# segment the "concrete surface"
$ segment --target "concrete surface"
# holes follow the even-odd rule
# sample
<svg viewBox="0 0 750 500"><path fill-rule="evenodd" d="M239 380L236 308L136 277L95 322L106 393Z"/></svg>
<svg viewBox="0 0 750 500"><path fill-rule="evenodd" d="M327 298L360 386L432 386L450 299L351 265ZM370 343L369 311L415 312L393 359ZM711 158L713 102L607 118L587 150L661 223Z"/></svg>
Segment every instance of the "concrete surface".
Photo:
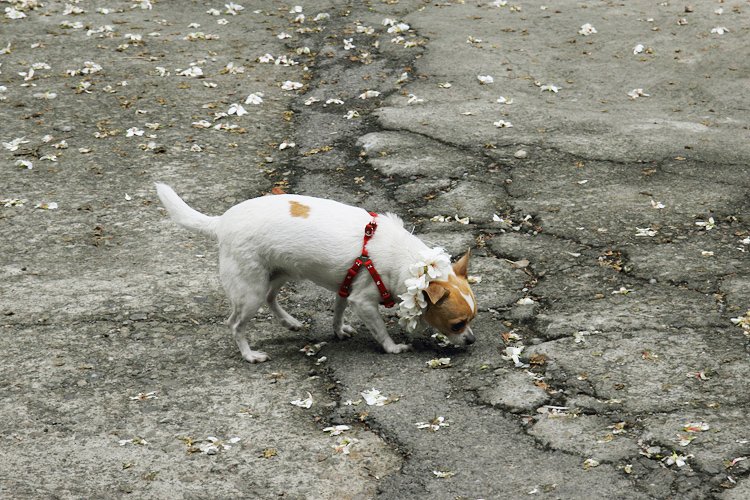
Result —
<svg viewBox="0 0 750 500"><path fill-rule="evenodd" d="M156 1L38 2L20 0L0 3L0 159L0 289L2 320L0 380L0 496L8 498L578 498L746 498L750 487L748 344L750 333L750 123L746 48L750 27L750 4L743 2L518 2L331 1L296 4L267 0L241 3ZM176 228L160 209L152 182L167 182L203 213L219 214L239 201L279 190L333 198L373 210L398 212L425 240L459 254L471 246L480 311L474 329L479 341L467 349L441 347L428 336L414 338L414 352L389 357L365 333L339 343L330 333L332 299L308 283L291 284L281 295L286 308L306 322L303 332L287 332L264 309L253 322L258 346L272 357L265 365L244 364L224 324L229 308L218 283L216 243ZM366 406L360 393L375 387L390 399L385 406ZM518 368L504 355L507 346L523 347ZM439 417L449 424L433 432L415 425ZM384 18L410 25L403 33L388 33ZM299 62L292 65L259 62L267 53ZM450 367L432 370L425 362L449 356ZM385 311L392 335L404 339L391 312ZM332 437L323 428L347 424L351 429ZM309 395L314 400L309 410L289 403ZM193 64L202 69L202 77L179 76ZM218 117L240 103L248 114ZM261 92L262 104L244 104L248 94ZM286 80L303 84L299 90L283 90ZM360 100L368 89L381 95Z"/></svg>

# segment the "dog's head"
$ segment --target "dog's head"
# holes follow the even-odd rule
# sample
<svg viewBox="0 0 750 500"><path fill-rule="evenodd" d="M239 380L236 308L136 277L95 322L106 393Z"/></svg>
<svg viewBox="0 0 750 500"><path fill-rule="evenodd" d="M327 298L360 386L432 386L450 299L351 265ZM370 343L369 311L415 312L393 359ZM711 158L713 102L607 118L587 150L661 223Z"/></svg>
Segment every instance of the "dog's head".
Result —
<svg viewBox="0 0 750 500"><path fill-rule="evenodd" d="M453 266L454 273L449 276L447 280L431 281L425 293L428 305L423 317L427 323L441 332L455 345L466 345L473 344L476 339L469 325L476 315L477 309L475 297L468 283L468 266L471 252L466 252Z"/></svg>

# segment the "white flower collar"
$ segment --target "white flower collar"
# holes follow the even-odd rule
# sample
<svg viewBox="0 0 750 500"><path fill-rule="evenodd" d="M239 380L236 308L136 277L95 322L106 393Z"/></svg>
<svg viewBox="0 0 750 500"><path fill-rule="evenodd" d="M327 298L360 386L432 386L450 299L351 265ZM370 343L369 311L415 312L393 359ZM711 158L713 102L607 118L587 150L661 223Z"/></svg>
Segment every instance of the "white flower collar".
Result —
<svg viewBox="0 0 750 500"><path fill-rule="evenodd" d="M405 279L406 292L398 296L402 299L399 305L399 324L410 332L414 331L419 323L421 316L428 304L422 292L428 288L431 281L436 280L446 280L452 271L450 255L440 246L420 252L421 260L409 266L410 278Z"/></svg>

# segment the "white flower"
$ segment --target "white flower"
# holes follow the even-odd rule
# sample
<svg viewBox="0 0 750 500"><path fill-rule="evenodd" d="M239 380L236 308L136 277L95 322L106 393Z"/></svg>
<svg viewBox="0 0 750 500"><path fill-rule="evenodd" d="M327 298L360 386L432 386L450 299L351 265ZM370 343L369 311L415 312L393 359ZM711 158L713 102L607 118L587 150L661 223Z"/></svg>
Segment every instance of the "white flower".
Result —
<svg viewBox="0 0 750 500"><path fill-rule="evenodd" d="M307 107L308 106L312 105L314 103L319 102L322 100L316 97L312 96L308 98L304 101L304 103Z"/></svg>
<svg viewBox="0 0 750 500"><path fill-rule="evenodd" d="M686 455L678 455L674 450L672 455L668 456L663 459L667 466L676 465L679 467L683 467L686 463L688 458L692 458L693 456L692 454Z"/></svg>
<svg viewBox="0 0 750 500"><path fill-rule="evenodd" d="M634 291L632 289L628 289L625 287L620 287L619 290L613 291L612 294L615 295L619 294L620 295L626 295Z"/></svg>
<svg viewBox="0 0 750 500"><path fill-rule="evenodd" d="M709 217L708 221L697 221L696 220L695 225L702 227L707 231L713 229L715 226L715 221L713 217Z"/></svg>
<svg viewBox="0 0 750 500"><path fill-rule="evenodd" d="M143 10L152 10L152 5L150 1L151 0L132 0L135 4L131 6L131 10L139 7Z"/></svg>
<svg viewBox="0 0 750 500"><path fill-rule="evenodd" d="M349 437L340 437L336 444L332 446L336 452L346 455L350 454L350 448L359 441L358 439Z"/></svg>
<svg viewBox="0 0 750 500"><path fill-rule="evenodd" d="M346 119L350 120L356 118L360 116L359 112L355 110L349 110L345 116Z"/></svg>
<svg viewBox="0 0 750 500"><path fill-rule="evenodd" d="M33 165L31 161L19 159L15 163L16 166L25 168L30 170L33 169Z"/></svg>
<svg viewBox="0 0 750 500"><path fill-rule="evenodd" d="M426 362L427 366L432 369L441 368L446 368L451 366L450 361L451 363L451 358L446 357L440 358L432 359Z"/></svg>
<svg viewBox="0 0 750 500"><path fill-rule="evenodd" d="M372 90L367 90L358 96L358 98L362 99L366 99L380 96L381 92Z"/></svg>
<svg viewBox="0 0 750 500"><path fill-rule="evenodd" d="M273 62L275 58L272 54L268 53L267 53L262 56L259 56L257 60L258 60L259 63L268 63Z"/></svg>
<svg viewBox="0 0 750 500"><path fill-rule="evenodd" d="M527 367L529 366L520 361L519 356L526 346L520 345L518 346L507 346L505 349L505 354L500 357L506 360L512 360L517 368Z"/></svg>
<svg viewBox="0 0 750 500"><path fill-rule="evenodd" d="M288 80L284 82L283 83L281 87L282 90L297 90L303 87L303 84L298 82Z"/></svg>
<svg viewBox="0 0 750 500"><path fill-rule="evenodd" d="M643 44L637 44L633 49L633 54L635 55L639 54L643 52L645 48Z"/></svg>
<svg viewBox="0 0 750 500"><path fill-rule="evenodd" d="M277 65L286 66L284 67L292 66L300 64L299 63L290 58L285 55L283 55L275 59L274 64Z"/></svg>
<svg viewBox="0 0 750 500"><path fill-rule="evenodd" d="M498 128L512 128L513 126L511 122L507 121L501 119L501 120L494 122L492 124Z"/></svg>
<svg viewBox="0 0 750 500"><path fill-rule="evenodd" d="M433 432L438 431L441 427L445 427L449 426L444 417L439 416L434 419L428 422L419 422L415 423L418 429L428 429Z"/></svg>
<svg viewBox="0 0 750 500"><path fill-rule="evenodd" d="M750 310L748 310L744 316L739 316L735 318L730 318L730 321L735 325L742 328L746 333L750 334Z"/></svg>
<svg viewBox="0 0 750 500"><path fill-rule="evenodd" d="M30 142L24 138L26 137L22 137L13 139L9 142L3 142L2 145L8 150L12 152L18 150L21 144L28 143Z"/></svg>
<svg viewBox="0 0 750 500"><path fill-rule="evenodd" d="M687 432L696 433L709 430L711 426L705 422L688 422L682 429Z"/></svg>
<svg viewBox="0 0 750 500"><path fill-rule="evenodd" d="M27 17L25 13L12 7L6 7L5 10L5 17L9 19L21 19Z"/></svg>
<svg viewBox="0 0 750 500"><path fill-rule="evenodd" d="M302 400L295 400L290 402L290 404L303 408L308 409L312 406L313 402L312 396L310 392L307 392L308 397L306 399Z"/></svg>
<svg viewBox="0 0 750 500"><path fill-rule="evenodd" d="M431 279L447 279L452 271L450 260L450 256L446 253L444 249L440 247L436 247L434 248L422 251L420 254L424 261L424 267L423 272L428 275Z"/></svg>
<svg viewBox="0 0 750 500"><path fill-rule="evenodd" d="M441 478L449 478L455 475L457 473L450 471L443 471L433 470L432 472L436 477Z"/></svg>
<svg viewBox="0 0 750 500"><path fill-rule="evenodd" d="M211 123L206 120L199 120L201 121L191 123L193 124L190 125L195 128L209 128L211 127Z"/></svg>
<svg viewBox="0 0 750 500"><path fill-rule="evenodd" d="M722 35L730 31L725 27L721 26L720 27L716 27L711 29L711 33L714 34Z"/></svg>
<svg viewBox="0 0 750 500"><path fill-rule="evenodd" d="M364 399L367 405L372 406L384 406L388 399L378 390L374 388L360 393Z"/></svg>
<svg viewBox="0 0 750 500"><path fill-rule="evenodd" d="M407 31L410 29L410 25L402 22L400 23L395 23L390 26L387 30L387 32L392 34L395 33L402 33Z"/></svg>
<svg viewBox="0 0 750 500"><path fill-rule="evenodd" d="M351 428L347 425L337 425L335 426L327 427L323 429L323 432L327 432L332 436L334 436L339 435L345 431L351 430L349 429Z"/></svg>
<svg viewBox="0 0 750 500"><path fill-rule="evenodd" d="M420 253L422 260L409 266L409 271L412 276L404 281L406 292L398 296L402 299L399 305L399 323L409 331L415 331L422 313L427 306L427 302L422 292L428 288L431 280L446 280L452 271L449 255L440 246L432 249L425 250Z"/></svg>
<svg viewBox="0 0 750 500"><path fill-rule="evenodd" d="M513 99L507 99L506 97L502 96L501 96L495 101L498 103L508 105L513 104Z"/></svg>
<svg viewBox="0 0 750 500"><path fill-rule="evenodd" d="M586 24L582 25L578 33L584 36L588 36L592 34L596 34L597 30L589 23L584 23Z"/></svg>
<svg viewBox="0 0 750 500"><path fill-rule="evenodd" d="M356 48L356 46L352 43L353 39L354 38L350 38L346 39L347 38L343 39L344 46L344 50L350 50Z"/></svg>
<svg viewBox="0 0 750 500"><path fill-rule="evenodd" d="M232 2L230 2L224 5L226 9L225 13L231 15L236 15L245 8L242 5L236 4Z"/></svg>
<svg viewBox="0 0 750 500"><path fill-rule="evenodd" d="M636 232L635 236L638 237L644 237L642 236L652 237L656 235L657 231L649 227L645 228L642 228L636 227Z"/></svg>
<svg viewBox="0 0 750 500"><path fill-rule="evenodd" d="M203 76L203 72L201 68L196 66L191 66L191 67L182 71L178 71L178 76L182 76L191 77L195 78Z"/></svg>
<svg viewBox="0 0 750 500"><path fill-rule="evenodd" d="M546 84L540 86L540 90L543 91L547 91L555 93L558 93L560 87L557 86L553 84Z"/></svg>
<svg viewBox="0 0 750 500"><path fill-rule="evenodd" d="M245 104L258 105L262 104L263 102L263 98L262 100L263 93L259 92L257 93L252 93L248 95L244 102Z"/></svg>
<svg viewBox="0 0 750 500"><path fill-rule="evenodd" d="M149 444L145 439L137 437L134 438L121 440L117 441L121 447L127 444L147 445Z"/></svg>
<svg viewBox="0 0 750 500"><path fill-rule="evenodd" d="M291 38L291 35L285 32L281 32L281 33L277 35L277 38L282 40L285 39Z"/></svg>
<svg viewBox="0 0 750 500"><path fill-rule="evenodd" d="M330 19L330 14L326 13L318 13L313 19L313 21L318 22Z"/></svg>
<svg viewBox="0 0 750 500"><path fill-rule="evenodd" d="M231 104L227 112L227 114L231 115L242 116L246 114L247 114L247 112L243 106L240 104L234 103L232 104Z"/></svg>
<svg viewBox="0 0 750 500"><path fill-rule="evenodd" d="M130 397L131 400L142 401L152 399L159 399L156 395L156 391L151 391L153 392L143 393L144 392L139 393L135 396ZM128 199L128 197L126 194L126 199Z"/></svg>
<svg viewBox="0 0 750 500"><path fill-rule="evenodd" d="M587 469L596 467L600 465L600 462L592 458L587 458L583 463L583 468L587 470Z"/></svg>
<svg viewBox="0 0 750 500"><path fill-rule="evenodd" d="M584 330L582 331L578 331L573 333L573 336L575 343L581 343L586 342L585 338L583 338L587 335L591 335L589 331Z"/></svg>
<svg viewBox="0 0 750 500"><path fill-rule="evenodd" d="M289 148L295 147L297 145L293 142L289 142L283 141L279 146L279 150L283 150Z"/></svg>
<svg viewBox="0 0 750 500"><path fill-rule="evenodd" d="M331 104L335 104L339 105L344 104L344 101L340 99L335 98L331 98L326 100L325 105Z"/></svg>
<svg viewBox="0 0 750 500"><path fill-rule="evenodd" d="M130 127L126 132L126 137L139 136L143 136L144 132L144 131L139 129L136 127Z"/></svg>
<svg viewBox="0 0 750 500"><path fill-rule="evenodd" d="M494 83L494 79L492 76L488 75L477 75L477 79L479 80L480 84L490 84Z"/></svg>
<svg viewBox="0 0 750 500"><path fill-rule="evenodd" d="M223 73L234 74L239 74L244 73L245 69L244 66L239 65L235 65L235 63L230 61L225 67L222 71Z"/></svg>
<svg viewBox="0 0 750 500"><path fill-rule="evenodd" d="M53 210L58 209L58 203L56 202L41 202L37 204L36 203L35 208L37 208L47 210Z"/></svg>
<svg viewBox="0 0 750 500"><path fill-rule="evenodd" d="M651 95L646 93L645 93L643 89L641 88L637 88L632 90L627 94L631 99L635 99L639 97L648 97Z"/></svg>
<svg viewBox="0 0 750 500"><path fill-rule="evenodd" d="M415 104L419 104L424 102L424 100L425 99L419 98L414 94L409 94L407 102L408 105Z"/></svg>
<svg viewBox="0 0 750 500"><path fill-rule="evenodd" d="M664 209L665 207L665 205L661 202L654 201L652 198L651 203L652 208L657 209Z"/></svg>

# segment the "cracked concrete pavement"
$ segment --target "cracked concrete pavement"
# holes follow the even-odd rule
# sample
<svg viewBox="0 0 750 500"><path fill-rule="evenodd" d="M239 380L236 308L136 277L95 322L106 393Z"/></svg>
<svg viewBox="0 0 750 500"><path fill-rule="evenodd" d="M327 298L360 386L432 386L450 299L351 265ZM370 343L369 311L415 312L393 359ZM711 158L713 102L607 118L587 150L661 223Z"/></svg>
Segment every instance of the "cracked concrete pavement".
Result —
<svg viewBox="0 0 750 500"><path fill-rule="evenodd" d="M0 23L0 166L1 345L5 360L0 369L0 495L10 498L136 497L141 498L746 498L750 496L747 374L750 327L750 140L747 88L750 67L743 55L750 26L748 2L428 2L418 1L285 3L271 0L239 3L155 1L4 1ZM216 243L179 229L164 215L152 182L168 182L198 210L216 215L242 200L281 191L331 198L373 210L398 212L424 240L458 255L470 247L479 309L476 344L466 349L442 347L428 335L413 337L414 352L386 356L364 330L346 342L331 335L332 299L308 283L291 284L280 299L305 325L303 332L287 332L263 309L253 322L257 346L272 356L266 364L245 364L223 324L229 310L217 278ZM360 394L375 387L389 398L387 405L367 406ZM391 311L384 311L392 336L406 341ZM428 360L450 357L449 367L430 369ZM322 430L337 424L351 427L336 437ZM289 404L310 395L309 410ZM416 422L434 422L439 430L419 429Z"/></svg>

